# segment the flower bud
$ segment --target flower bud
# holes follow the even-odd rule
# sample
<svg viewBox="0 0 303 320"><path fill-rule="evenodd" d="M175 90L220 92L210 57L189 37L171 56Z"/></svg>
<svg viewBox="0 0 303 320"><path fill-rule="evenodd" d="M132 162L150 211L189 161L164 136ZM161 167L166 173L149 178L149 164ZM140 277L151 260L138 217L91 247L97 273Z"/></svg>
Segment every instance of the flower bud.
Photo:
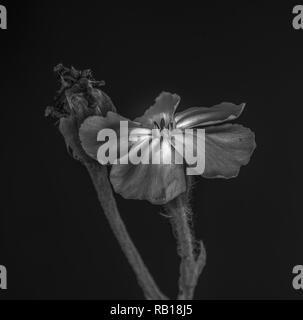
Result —
<svg viewBox="0 0 303 320"><path fill-rule="evenodd" d="M58 118L72 116L76 118L79 124L86 118L93 115L99 115L106 116L107 112L110 111L116 112L116 109L110 98L101 90L101 87L105 85L104 81L95 81L90 70L78 71L73 67L69 68L64 67L61 63L53 69L60 79L61 86L55 99L55 107L49 107L46 111L46 115L52 115Z"/></svg>

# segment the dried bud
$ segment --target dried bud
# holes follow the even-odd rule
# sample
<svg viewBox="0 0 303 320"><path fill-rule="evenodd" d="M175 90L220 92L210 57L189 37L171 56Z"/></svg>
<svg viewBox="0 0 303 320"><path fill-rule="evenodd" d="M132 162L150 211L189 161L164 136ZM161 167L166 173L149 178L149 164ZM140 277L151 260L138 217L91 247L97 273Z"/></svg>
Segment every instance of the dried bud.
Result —
<svg viewBox="0 0 303 320"><path fill-rule="evenodd" d="M117 112L111 100L100 88L105 85L104 81L95 81L90 70L79 71L72 67L70 69L65 67L61 64L58 64L54 70L60 81L61 86L55 98L54 106L45 108L45 116L50 116L59 119L59 129L65 140L68 151L70 151L74 158L83 162L90 162L93 160L88 156L87 156L82 148L79 140L78 131L81 124L87 117L94 115L106 116L108 111Z"/></svg>
<svg viewBox="0 0 303 320"><path fill-rule="evenodd" d="M111 100L100 88L105 85L104 81L95 81L90 70L78 71L73 67L69 68L64 67L61 63L55 67L54 71L60 79L61 86L55 98L55 103L54 107L48 107L46 111L46 116L51 115L57 118L72 116L77 119L79 124L87 117L93 115L99 115L106 116L107 112L110 111L116 112L116 109Z"/></svg>

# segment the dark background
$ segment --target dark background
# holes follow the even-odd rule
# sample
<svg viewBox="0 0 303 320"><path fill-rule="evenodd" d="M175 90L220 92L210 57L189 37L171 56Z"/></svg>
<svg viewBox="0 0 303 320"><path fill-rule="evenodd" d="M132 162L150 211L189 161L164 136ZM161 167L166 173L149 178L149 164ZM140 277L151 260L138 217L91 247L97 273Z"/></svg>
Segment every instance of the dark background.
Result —
<svg viewBox="0 0 303 320"><path fill-rule="evenodd" d="M195 230L197 237L204 240L208 255L207 264L196 291L195 299L277 299L303 298L303 292L295 291L292 286L292 267L303 262L303 223L300 172L301 129L303 48L303 30L292 29L292 3L280 8L277 3L270 6L246 4L239 5L205 4L198 7L184 6L120 6L118 2L110 8L105 1L63 2L47 1L0 1L8 8L8 31L0 30L1 110L1 181L3 186L0 216L0 263L8 268L8 291L0 291L0 299L142 299L143 295L130 268L117 243L99 206L93 186L85 169L68 155L63 141L53 121L44 118L44 108L52 104L54 93L59 88L51 69L59 62L81 69L92 68L98 81L104 79L107 85L104 89L112 98L120 113L131 118L141 115L162 90L178 93L182 98L180 109L193 106L211 106L222 101L246 102L248 106L238 122L252 129L256 134L257 148L248 166L243 167L238 178L230 181L197 179L193 200ZM169 220L159 214L160 208L143 201L127 201L117 196L118 205L129 230L145 261L164 293L172 297L176 297L179 262Z"/></svg>

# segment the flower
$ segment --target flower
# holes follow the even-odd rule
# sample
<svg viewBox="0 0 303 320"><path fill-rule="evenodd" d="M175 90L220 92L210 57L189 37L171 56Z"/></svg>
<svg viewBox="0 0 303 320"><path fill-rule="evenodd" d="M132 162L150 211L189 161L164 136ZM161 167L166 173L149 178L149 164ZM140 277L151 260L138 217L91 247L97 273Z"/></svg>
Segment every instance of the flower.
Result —
<svg viewBox="0 0 303 320"><path fill-rule="evenodd" d="M97 140L98 133L105 128L110 128L118 132L120 125L120 121L128 121L129 134L135 130L141 135L141 139L132 142L127 150L128 154L135 151L139 144L146 143L150 137L151 130L156 128L160 133L158 139L152 143L152 152L170 151L174 150L174 145L169 143L166 137L176 129L181 130L192 128L205 128L205 169L202 176L206 178L232 178L237 176L241 166L247 164L256 146L254 133L249 129L237 124L225 123L239 117L246 104L236 105L232 103L224 102L209 108L201 107L190 108L175 114L180 98L177 94L163 92L156 98L155 103L142 116L131 121L111 111L105 116L92 116L85 119L79 130L80 141L84 150L90 157L97 159L98 150L102 143ZM136 199L147 200L154 204L165 204L186 191L185 164L121 164L112 164L110 175L110 180L115 191L127 199ZM195 148L200 148L199 140ZM130 136L124 137L128 141ZM119 157L125 155L120 153Z"/></svg>

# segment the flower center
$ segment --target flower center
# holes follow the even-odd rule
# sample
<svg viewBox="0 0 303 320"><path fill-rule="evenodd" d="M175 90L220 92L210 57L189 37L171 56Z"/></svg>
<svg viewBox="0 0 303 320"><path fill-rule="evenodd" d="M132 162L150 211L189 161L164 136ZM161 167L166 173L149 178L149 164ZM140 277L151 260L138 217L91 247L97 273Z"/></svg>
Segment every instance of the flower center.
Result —
<svg viewBox="0 0 303 320"><path fill-rule="evenodd" d="M160 132L164 131L164 134L169 134L167 133L175 128L175 125L174 120L169 121L165 121L164 117L163 119L162 117L160 121L155 121L153 122L154 126L154 129L158 129Z"/></svg>
<svg viewBox="0 0 303 320"><path fill-rule="evenodd" d="M162 139L167 139L170 137L170 133L173 127L173 124L168 124L168 127L166 127L164 119L162 118L160 122L160 126L157 122L154 122L154 137L160 138L162 142L164 140Z"/></svg>

